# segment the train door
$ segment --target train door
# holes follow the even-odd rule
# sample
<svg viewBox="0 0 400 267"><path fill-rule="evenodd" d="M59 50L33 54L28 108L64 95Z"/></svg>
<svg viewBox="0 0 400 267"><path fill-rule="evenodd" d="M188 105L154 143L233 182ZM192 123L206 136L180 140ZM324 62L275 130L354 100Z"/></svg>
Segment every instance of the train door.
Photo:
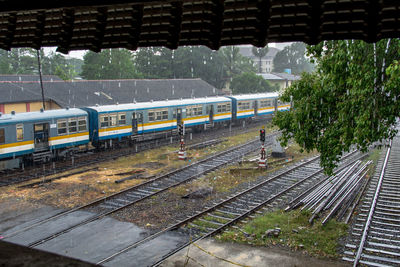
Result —
<svg viewBox="0 0 400 267"><path fill-rule="evenodd" d="M209 105L208 108L209 119L209 123L213 124L211 123L213 123L214 111L214 107L213 105Z"/></svg>
<svg viewBox="0 0 400 267"><path fill-rule="evenodd" d="M181 108L177 108L176 111L176 115L177 125L180 125L182 122L182 110Z"/></svg>
<svg viewBox="0 0 400 267"><path fill-rule="evenodd" d="M143 132L143 113L141 112L133 112L132 115L132 131L134 135L138 134L139 128L140 126L142 129L142 134Z"/></svg>
<svg viewBox="0 0 400 267"><path fill-rule="evenodd" d="M258 114L258 102L256 99L253 104L254 106L254 115L257 116Z"/></svg>
<svg viewBox="0 0 400 267"><path fill-rule="evenodd" d="M39 124L34 124L34 144L35 152L40 151L48 150L49 146L48 142L49 140L49 123L37 123Z"/></svg>

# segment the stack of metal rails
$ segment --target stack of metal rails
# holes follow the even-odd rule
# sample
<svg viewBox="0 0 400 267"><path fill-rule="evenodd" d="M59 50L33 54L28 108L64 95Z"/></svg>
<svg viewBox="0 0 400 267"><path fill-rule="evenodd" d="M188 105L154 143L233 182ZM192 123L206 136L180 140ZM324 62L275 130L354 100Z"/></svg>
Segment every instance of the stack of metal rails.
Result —
<svg viewBox="0 0 400 267"><path fill-rule="evenodd" d="M346 245L343 259L352 262L355 267L360 264L371 266L400 266L400 174L399 170L400 166L400 137L396 135L386 152L382 154L377 166L375 174L370 182L362 203L359 209L359 213L355 218L351 234Z"/></svg>

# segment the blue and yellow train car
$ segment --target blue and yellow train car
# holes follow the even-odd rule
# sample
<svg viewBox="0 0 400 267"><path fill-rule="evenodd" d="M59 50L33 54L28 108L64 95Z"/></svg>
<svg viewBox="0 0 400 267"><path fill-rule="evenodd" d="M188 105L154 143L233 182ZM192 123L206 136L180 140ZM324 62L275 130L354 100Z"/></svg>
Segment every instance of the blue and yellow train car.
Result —
<svg viewBox="0 0 400 267"><path fill-rule="evenodd" d="M260 116L263 116L274 113L276 109L276 102L278 97L278 93L261 93L257 94L251 94L231 96L233 108L233 120L241 120L253 118Z"/></svg>
<svg viewBox="0 0 400 267"><path fill-rule="evenodd" d="M122 139L139 140L176 129L178 124L183 124L186 128L197 127L201 127L206 124L210 124L219 123L231 120L231 99L224 97L207 97L209 98L186 99L147 102L115 105L89 107L84 109L89 113L91 138L93 145L98 146L103 144L106 146L112 146L113 140L117 142L121 141Z"/></svg>
<svg viewBox="0 0 400 267"><path fill-rule="evenodd" d="M280 111L286 111L290 110L291 105L290 103L286 103L282 102L279 100L277 102L277 110Z"/></svg>
<svg viewBox="0 0 400 267"><path fill-rule="evenodd" d="M0 159L14 159L18 158L32 159L47 160L59 155L60 152L70 147L75 147L89 143L88 120L87 112L79 109L65 109L61 110L56 110L22 113L14 113L0 116Z"/></svg>

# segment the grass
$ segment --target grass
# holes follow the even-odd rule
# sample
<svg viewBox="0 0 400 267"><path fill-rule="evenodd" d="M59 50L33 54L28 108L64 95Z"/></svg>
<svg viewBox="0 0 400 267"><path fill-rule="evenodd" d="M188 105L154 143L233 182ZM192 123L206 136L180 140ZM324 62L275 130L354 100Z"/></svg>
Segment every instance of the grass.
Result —
<svg viewBox="0 0 400 267"><path fill-rule="evenodd" d="M326 225L322 225L318 220L312 226L308 222L311 213L297 210L289 212L279 210L256 218L243 226L242 231L236 230L230 230L222 234L217 236L217 239L224 241L244 243L263 246L280 244L296 250L302 249L314 256L321 256L335 258L339 256L337 250L339 246L338 242L341 237L347 234L347 224L337 222L331 219ZM282 233L277 237L267 237L264 231L275 228L280 228ZM249 236L245 236L246 232Z"/></svg>
<svg viewBox="0 0 400 267"><path fill-rule="evenodd" d="M236 215L225 213L217 211L214 211L213 214L217 216L225 217L230 218L235 218L236 216Z"/></svg>
<svg viewBox="0 0 400 267"><path fill-rule="evenodd" d="M372 161L372 163L369 168L367 175L368 177L372 177L374 175L376 168L377 163L381 155L382 149L376 148L370 152L368 157L364 160L364 164L365 163L370 160Z"/></svg>
<svg viewBox="0 0 400 267"><path fill-rule="evenodd" d="M241 184L253 182L261 175L267 175L274 172L288 164L290 164L307 157L315 155L317 153L300 153L300 147L296 144L292 144L287 148L288 156L293 156L293 160L287 162L285 161L278 165L273 165L267 169L257 169L258 162L245 162L242 164L223 167L215 171L213 171L189 183L175 187L168 191L172 193L181 196L203 187L212 187L215 193L227 193ZM268 162L277 161L271 157L268 157Z"/></svg>
<svg viewBox="0 0 400 267"><path fill-rule="evenodd" d="M224 224L228 222L229 220L230 219L215 218L217 217L207 216L203 216L205 217L201 217L205 220L209 221L213 221Z"/></svg>
<svg viewBox="0 0 400 267"><path fill-rule="evenodd" d="M196 220L191 223L193 224L200 227L200 229L203 229L210 228L214 229L219 227L218 225L211 222L198 220Z"/></svg>

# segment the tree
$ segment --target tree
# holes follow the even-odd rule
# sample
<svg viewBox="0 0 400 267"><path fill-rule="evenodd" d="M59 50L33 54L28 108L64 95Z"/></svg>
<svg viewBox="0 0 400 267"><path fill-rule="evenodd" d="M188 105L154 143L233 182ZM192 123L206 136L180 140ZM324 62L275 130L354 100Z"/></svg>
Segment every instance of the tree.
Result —
<svg viewBox="0 0 400 267"><path fill-rule="evenodd" d="M234 77L232 80L231 85L232 92L235 94L256 93L269 92L278 90L277 86L273 86L266 80L262 77L254 73L250 73L246 72L248 73L243 73Z"/></svg>
<svg viewBox="0 0 400 267"><path fill-rule="evenodd" d="M328 41L308 48L308 52L318 63L315 73L304 73L301 80L297 81L283 93L281 99L286 102L293 100L293 107L290 111L277 114L274 122L283 130L282 141L285 145L291 137L304 149L308 151L316 149L321 153L321 164L327 173L331 173L342 153L349 150L354 146L365 152L370 145L388 138L393 138L397 131L393 128L400 113L400 103L398 99L400 95L400 66L397 60L400 56L400 42L397 38L390 40L382 40L375 44L368 44L362 41Z"/></svg>
<svg viewBox="0 0 400 267"><path fill-rule="evenodd" d="M160 47L148 47L139 49L135 55L134 60L134 64L137 71L142 74L144 78L173 78L173 71L171 67L172 50L166 48Z"/></svg>
<svg viewBox="0 0 400 267"><path fill-rule="evenodd" d="M239 52L239 48L234 46L228 46L221 49L220 50L221 55L223 59L224 65L224 70L225 78L224 76L225 83L229 84L232 80L234 76L238 75L245 72L256 72L255 68L251 59L243 56Z"/></svg>
<svg viewBox="0 0 400 267"><path fill-rule="evenodd" d="M9 52L4 50L0 50L0 73L5 74L9 74L12 72L10 59L8 55L9 55Z"/></svg>
<svg viewBox="0 0 400 267"><path fill-rule="evenodd" d="M306 57L306 45L301 42L296 42L286 47L281 51L277 53L273 60L274 72L284 72L285 69L291 69L291 74L300 74L303 72L309 72L312 70L312 66L309 61Z"/></svg>
<svg viewBox="0 0 400 267"><path fill-rule="evenodd" d="M0 73L5 74L38 74L38 68L37 55L36 50L29 48L15 48L10 51L0 50ZM57 75L64 79L71 79L75 77L77 72L73 71L73 67L70 63L71 60L80 60L78 59L66 59L61 53L50 52L47 56L41 48L39 52L41 62L42 72L43 75Z"/></svg>
<svg viewBox="0 0 400 267"><path fill-rule="evenodd" d="M235 47L226 47L218 51L214 51L204 46L185 46L174 50L170 50L166 48L158 48L152 47L139 49L135 55L135 67L144 77L149 78L200 78L209 83L217 88L221 88L235 76L244 72L256 72L251 60L242 56L239 52L239 48Z"/></svg>
<svg viewBox="0 0 400 267"><path fill-rule="evenodd" d="M263 48L261 48L253 47L252 50L253 55L259 58L259 68L258 72L261 73L262 73L262 59L268 52L268 46L267 46Z"/></svg>
<svg viewBox="0 0 400 267"><path fill-rule="evenodd" d="M141 76L136 72L134 66L132 53L128 50L124 49L103 49L100 53L96 53L89 51L84 56L84 62L82 66L82 77L86 79L120 79L137 78Z"/></svg>

